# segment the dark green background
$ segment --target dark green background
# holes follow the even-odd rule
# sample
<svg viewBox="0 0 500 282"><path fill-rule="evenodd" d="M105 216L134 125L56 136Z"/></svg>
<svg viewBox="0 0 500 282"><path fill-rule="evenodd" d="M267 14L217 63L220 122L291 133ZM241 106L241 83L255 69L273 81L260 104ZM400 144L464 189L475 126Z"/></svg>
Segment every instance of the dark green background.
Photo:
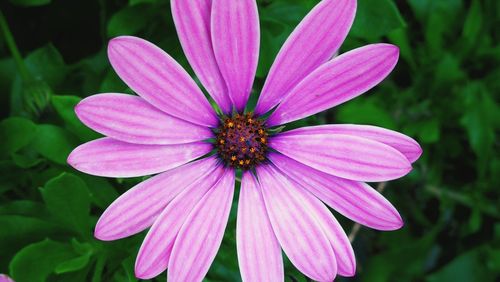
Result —
<svg viewBox="0 0 500 282"><path fill-rule="evenodd" d="M500 270L500 163L498 134L500 127L499 95L500 91L500 1L493 0L359 0L356 20L341 52L369 43L390 42L401 47L401 57L395 70L383 83L359 98L290 126L335 123L374 124L403 132L415 138L423 147L424 153L409 176L389 183L384 193L400 212L406 224L403 229L392 232L381 232L362 228L354 242L358 265L356 278L337 280L383 281L494 281ZM3 36L0 43L0 273L8 273L19 282L54 281L134 281L133 264L144 233L116 242L99 242L91 236L97 218L115 198L143 179L109 179L82 175L65 164L66 157L75 146L99 136L80 124L73 112L73 106L83 97L102 92L130 92L112 70L106 56L106 43L112 37L123 34L139 36L156 43L189 69L176 35L167 0L74 1L62 0L1 0L1 8L23 59L14 60ZM290 32L317 1L311 0L259 0L262 39L260 59L255 88L258 94L275 55ZM236 257L235 236L236 207L234 205L222 246L205 281L236 281L240 279ZM287 281L305 281L304 277L286 260ZM339 219L348 233L354 224L339 215ZM155 279L164 282L164 274Z"/></svg>

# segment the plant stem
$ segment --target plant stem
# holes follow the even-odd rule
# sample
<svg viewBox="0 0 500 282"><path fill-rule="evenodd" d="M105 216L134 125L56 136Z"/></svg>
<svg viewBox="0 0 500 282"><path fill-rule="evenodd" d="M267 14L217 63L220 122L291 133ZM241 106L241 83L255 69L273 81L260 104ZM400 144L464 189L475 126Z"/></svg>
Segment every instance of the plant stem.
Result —
<svg viewBox="0 0 500 282"><path fill-rule="evenodd" d="M13 57L19 72L23 80L27 81L31 79L31 75L27 68L21 55L18 49L15 41L2 11L0 9L0 29L1 29L8 47Z"/></svg>
<svg viewBox="0 0 500 282"><path fill-rule="evenodd" d="M97 259L95 267L93 276L92 277L92 282L100 282L102 279L102 273L105 265L106 259L106 257L104 256L99 256Z"/></svg>
<svg viewBox="0 0 500 282"><path fill-rule="evenodd" d="M351 243L356 239L357 234L358 234L361 227L362 226L358 223L355 223L352 228L350 233L348 236L349 239ZM386 187L387 182L382 182L377 185L377 191L380 193L382 193Z"/></svg>

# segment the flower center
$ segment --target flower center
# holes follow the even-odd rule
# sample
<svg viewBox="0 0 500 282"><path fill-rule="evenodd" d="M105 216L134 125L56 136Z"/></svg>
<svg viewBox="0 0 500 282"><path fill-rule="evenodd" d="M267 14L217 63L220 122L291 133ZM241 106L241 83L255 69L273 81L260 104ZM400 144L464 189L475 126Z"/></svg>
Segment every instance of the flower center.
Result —
<svg viewBox="0 0 500 282"><path fill-rule="evenodd" d="M231 117L224 117L223 121L217 131L217 138L215 146L221 159L225 161L229 166L246 170L251 169L266 159L268 135L267 129L263 126L263 121L254 117L251 112L246 114L235 114Z"/></svg>

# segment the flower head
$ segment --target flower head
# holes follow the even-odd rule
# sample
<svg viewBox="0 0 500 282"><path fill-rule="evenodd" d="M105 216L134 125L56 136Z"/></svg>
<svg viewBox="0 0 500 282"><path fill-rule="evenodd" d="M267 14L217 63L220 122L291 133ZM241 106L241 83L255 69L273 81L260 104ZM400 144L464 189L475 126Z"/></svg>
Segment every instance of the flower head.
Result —
<svg viewBox="0 0 500 282"><path fill-rule="evenodd" d="M398 59L398 48L389 44L372 44L334 57L353 21L356 8L356 0L322 0L303 20L286 41L272 66L254 112L246 106L251 91L258 60L259 30L257 7L255 0L200 0L194 1L172 0L172 13L183 49L200 82L217 104L222 114L218 115L188 73L166 53L151 43L139 38L126 36L111 40L108 50L109 60L118 74L138 96L112 93L98 94L85 99L75 108L79 118L91 128L107 136L78 146L67 160L76 169L90 174L112 177L130 177L157 174L129 190L109 206L97 223L95 236L102 240L117 240L150 228L137 256L135 271L138 278L151 278L168 269L168 281L202 281L220 246L232 202L236 170L243 170L238 208L237 233L238 258L243 281L282 281L284 276L281 249L300 271L316 281L332 281L336 275L353 276L356 267L353 249L344 231L325 204L358 223L380 230L393 230L402 227L402 220L395 208L382 196L364 182L392 180L406 175L421 153L420 146L412 139L399 133L373 126L355 125L325 125L308 127L277 133L273 128L320 112L347 101L374 87L392 71Z"/></svg>

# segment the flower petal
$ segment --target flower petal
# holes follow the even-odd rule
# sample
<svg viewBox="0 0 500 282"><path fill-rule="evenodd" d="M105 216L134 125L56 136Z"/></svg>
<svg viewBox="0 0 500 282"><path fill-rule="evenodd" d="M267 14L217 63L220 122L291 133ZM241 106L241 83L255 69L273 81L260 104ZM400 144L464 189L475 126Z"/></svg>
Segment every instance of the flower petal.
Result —
<svg viewBox="0 0 500 282"><path fill-rule="evenodd" d="M168 281L201 281L207 273L212 262L215 257L223 238L225 228L227 224L233 198L235 177L233 169L228 169L223 177L200 201L192 211L183 225L175 241L171 256L167 278Z"/></svg>
<svg viewBox="0 0 500 282"><path fill-rule="evenodd" d="M260 190L258 182L251 173L247 172L243 174L238 207L237 232L237 244L239 267L244 282L277 281L284 281L284 276L283 262L280 246L274 234L265 206Z"/></svg>
<svg viewBox="0 0 500 282"><path fill-rule="evenodd" d="M216 167L216 161L215 157L211 157L190 163L155 176L135 186L122 195L111 204L102 215L97 223L95 230L95 237L101 240L109 241L124 238L142 231L148 227L150 227L158 216L171 200L177 196L184 189L200 178L203 178Z"/></svg>
<svg viewBox="0 0 500 282"><path fill-rule="evenodd" d="M135 274L138 278L145 279L149 279L155 277L166 269L169 263L174 243L179 231L193 209L209 190L221 180L225 169L221 166L213 168L208 174L203 177L198 179L183 191L171 201L153 224L142 244L137 257L135 267Z"/></svg>
<svg viewBox="0 0 500 282"><path fill-rule="evenodd" d="M265 113L275 106L303 79L310 73L318 67L332 58L344 40L353 22L356 9L356 0L323 0L306 16L289 37L278 54L272 66L258 101L255 112L260 115Z"/></svg>
<svg viewBox="0 0 500 282"><path fill-rule="evenodd" d="M284 134L280 134L270 139L270 146L285 155L302 163L324 172L340 177L352 180L363 181L385 181L395 179L406 175L412 168L410 163L405 156L395 149L382 143L363 138L348 135L314 134L306 136L296 135L292 133Z"/></svg>
<svg viewBox="0 0 500 282"><path fill-rule="evenodd" d="M319 281L333 281L337 272L337 265L335 255L331 245L321 225L318 221L313 208L309 202L305 198L303 191L294 188L293 184L277 170L269 165L262 165L257 168L257 175L262 187L259 187L263 196L266 208L275 234L280 244L287 256L297 269L312 279Z"/></svg>
<svg viewBox="0 0 500 282"><path fill-rule="evenodd" d="M305 196L307 194L316 214L318 222L320 223L325 233L331 244L335 254L337 265L339 275L346 277L351 277L355 275L356 269L356 262L353 248L345 232L342 227L325 205L315 197L309 194L306 190ZM301 186L296 189L303 189Z"/></svg>
<svg viewBox="0 0 500 282"><path fill-rule="evenodd" d="M225 80L228 87L228 92L233 104L239 112L243 112L252 88L258 61L260 39L259 20L257 8L257 4L255 0L213 0L211 20L212 39L215 56L220 70Z"/></svg>
<svg viewBox="0 0 500 282"><path fill-rule="evenodd" d="M98 132L105 135L121 141L138 144L157 144L161 145L170 144L180 144L203 140L213 137L213 134L209 128L193 124L166 114L152 106L143 99L137 96L122 94L107 93L103 94L94 95L84 99L76 106L75 110L80 120L89 127Z"/></svg>
<svg viewBox="0 0 500 282"><path fill-rule="evenodd" d="M396 64L399 56L399 48L390 44L371 44L340 55L317 69L309 75L296 86L271 115L268 120L268 124L272 126L294 121L317 113L323 111L347 101L367 91L379 83L392 71Z"/></svg>
<svg viewBox="0 0 500 282"><path fill-rule="evenodd" d="M86 173L99 176L114 177L133 177L153 174L165 171L179 166L204 155L210 152L212 148L212 144L199 142L195 143L172 145L147 145L127 143L107 137L85 143L74 149L69 156L67 161L71 166L80 171Z"/></svg>
<svg viewBox="0 0 500 282"><path fill-rule="evenodd" d="M219 70L213 51L210 27L212 0L198 0L194 1L176 0L171 0L171 6L172 14L177 32L184 52L191 66L199 79L205 88L225 114L231 113L231 101L228 95L225 82Z"/></svg>
<svg viewBox="0 0 500 282"><path fill-rule="evenodd" d="M214 127L218 125L218 120L213 110L204 95L186 71L171 57L157 46L145 40L136 37L128 36L121 36L113 39L109 42L108 49L108 57L114 69L123 81L133 90L143 98L157 108L171 115L196 124Z"/></svg>
<svg viewBox="0 0 500 282"><path fill-rule="evenodd" d="M338 270L338 274L347 277L354 276L356 269L356 262L354 252L350 242L346 234L341 226L326 206L309 192L304 190L304 189L298 182L290 181L290 182L294 189L294 190L289 193L299 193L303 196L303 200L309 204L311 209L309 211L316 219L321 226L331 245L335 254ZM280 169L283 174L286 175L285 171Z"/></svg>
<svg viewBox="0 0 500 282"><path fill-rule="evenodd" d="M341 124L333 124L331 125L325 125L304 127L285 132L284 134L300 135L304 137L317 134L339 134L356 136L376 141L390 146L401 152L412 163L418 159L422 153L422 150L419 144L413 139L401 133L375 126L367 125Z"/></svg>
<svg viewBox="0 0 500 282"><path fill-rule="evenodd" d="M286 174L332 208L348 218L365 226L379 230L395 230L403 227L403 222L398 212L390 202L374 189L365 183L343 179L314 169L280 154L273 153L269 155L269 159Z"/></svg>

